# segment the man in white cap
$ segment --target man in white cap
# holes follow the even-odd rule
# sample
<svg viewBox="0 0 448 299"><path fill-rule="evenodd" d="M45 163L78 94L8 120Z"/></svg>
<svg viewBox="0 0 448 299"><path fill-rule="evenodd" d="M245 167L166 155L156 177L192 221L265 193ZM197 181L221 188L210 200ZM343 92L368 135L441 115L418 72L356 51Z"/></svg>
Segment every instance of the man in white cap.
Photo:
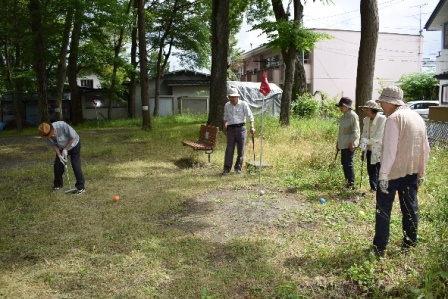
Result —
<svg viewBox="0 0 448 299"><path fill-rule="evenodd" d="M383 257L389 240L391 211L396 193L398 193L400 206L402 214L402 228L403 234L402 249L406 251L417 244L418 216L418 209L417 192L420 185L423 181L429 157L429 145L424 121L418 114L410 109L403 101L403 92L399 87L391 86L384 88L378 100L387 117L385 125L381 158L381 166L379 176L379 189L376 194L376 215L375 234L373 242L375 256Z"/></svg>
<svg viewBox="0 0 448 299"><path fill-rule="evenodd" d="M227 144L225 154L223 175L229 174L232 168L235 145L237 146L237 158L234 167L234 172L241 175L247 133L246 126L246 119L248 119L250 123L250 131L252 135L255 133L254 122L254 118L248 103L239 99L240 96L236 88L232 88L228 96L229 101L224 105L223 130L224 133L227 137Z"/></svg>
<svg viewBox="0 0 448 299"><path fill-rule="evenodd" d="M365 103L365 106L360 106L366 115L363 120L363 130L361 137L360 147L362 151L361 159L366 161L371 191L376 191L378 184L378 178L380 166L380 161L384 129L386 118L382 113L378 113L381 109L373 99Z"/></svg>

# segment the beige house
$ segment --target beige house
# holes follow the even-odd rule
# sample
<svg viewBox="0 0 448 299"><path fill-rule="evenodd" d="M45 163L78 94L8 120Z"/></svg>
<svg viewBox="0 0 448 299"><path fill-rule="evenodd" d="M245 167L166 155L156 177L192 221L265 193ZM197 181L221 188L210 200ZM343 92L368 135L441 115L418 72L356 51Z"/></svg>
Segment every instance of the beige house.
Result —
<svg viewBox="0 0 448 299"><path fill-rule="evenodd" d="M313 50L302 57L306 74L308 88L311 93L319 91L325 93L330 97L338 97L347 96L355 100L356 79L360 38L360 31L318 29L312 30L331 35L332 39L319 42ZM421 71L422 66L423 36L403 34L379 33L376 59L374 87L372 99L379 97L380 84L393 84L404 74ZM268 76L268 81L282 87L284 80L284 66L280 52L262 46L243 54L243 60L240 68L237 73L241 81L251 81L260 82L263 70L267 70Z"/></svg>
<svg viewBox="0 0 448 299"><path fill-rule="evenodd" d="M428 31L441 31L441 49L438 56L436 58L436 77L440 83L440 90L439 99L442 106L436 107L430 107L429 112L429 120L448 122L448 0L441 0L438 4L428 20L424 28Z"/></svg>

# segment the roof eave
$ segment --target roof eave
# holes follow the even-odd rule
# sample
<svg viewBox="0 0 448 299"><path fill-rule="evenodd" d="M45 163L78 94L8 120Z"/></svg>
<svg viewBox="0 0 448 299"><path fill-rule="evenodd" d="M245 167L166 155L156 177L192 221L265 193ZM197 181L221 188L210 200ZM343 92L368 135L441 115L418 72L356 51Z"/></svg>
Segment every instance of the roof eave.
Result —
<svg viewBox="0 0 448 299"><path fill-rule="evenodd" d="M424 27L427 31L441 31L440 24L434 24L433 23L445 4L446 0L440 0L438 4L429 18Z"/></svg>

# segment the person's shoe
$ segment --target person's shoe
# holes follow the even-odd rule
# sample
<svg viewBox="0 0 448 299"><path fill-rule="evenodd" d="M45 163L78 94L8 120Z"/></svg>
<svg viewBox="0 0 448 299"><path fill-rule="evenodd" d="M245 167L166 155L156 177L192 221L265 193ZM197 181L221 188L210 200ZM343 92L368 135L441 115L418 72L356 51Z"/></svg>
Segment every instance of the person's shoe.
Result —
<svg viewBox="0 0 448 299"><path fill-rule="evenodd" d="M386 250L379 250L375 248L374 247L373 252L374 256L378 259L384 258L386 254Z"/></svg>
<svg viewBox="0 0 448 299"><path fill-rule="evenodd" d="M403 242L401 246L401 252L405 254L410 253L412 249L413 248L417 245L413 244L410 244L406 243Z"/></svg>
<svg viewBox="0 0 448 299"><path fill-rule="evenodd" d="M368 248L363 250L367 255L371 255L375 257L376 259L380 259L385 257L386 253L386 249L382 250L379 250L374 246Z"/></svg>
<svg viewBox="0 0 448 299"><path fill-rule="evenodd" d="M60 191L62 188L63 187L60 187L54 186L52 190L54 192Z"/></svg>
<svg viewBox="0 0 448 299"><path fill-rule="evenodd" d="M73 193L78 195L84 193L85 193L85 189L83 187L82 189L78 189Z"/></svg>
<svg viewBox="0 0 448 299"><path fill-rule="evenodd" d="M351 191L355 190L355 187L353 186L348 186L343 189L345 191Z"/></svg>
<svg viewBox="0 0 448 299"><path fill-rule="evenodd" d="M238 174L242 174L241 170L236 170L235 173Z"/></svg>
<svg viewBox="0 0 448 299"><path fill-rule="evenodd" d="M228 171L224 171L220 174L223 175L228 175L231 173Z"/></svg>

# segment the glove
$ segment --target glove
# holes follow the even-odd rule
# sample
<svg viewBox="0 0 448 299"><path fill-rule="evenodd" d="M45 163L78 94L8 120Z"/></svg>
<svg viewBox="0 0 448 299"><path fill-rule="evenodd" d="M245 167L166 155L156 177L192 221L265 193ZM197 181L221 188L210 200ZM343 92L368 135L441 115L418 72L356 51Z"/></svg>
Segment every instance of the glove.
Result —
<svg viewBox="0 0 448 299"><path fill-rule="evenodd" d="M366 150L367 140L366 138L361 138L360 147L362 151L365 151Z"/></svg>
<svg viewBox="0 0 448 299"><path fill-rule="evenodd" d="M425 178L423 177L419 177L417 180L417 185L418 187L424 182Z"/></svg>
<svg viewBox="0 0 448 299"><path fill-rule="evenodd" d="M365 153L363 150L361 153L361 161L364 161L365 157Z"/></svg>
<svg viewBox="0 0 448 299"><path fill-rule="evenodd" d="M67 162L67 159L68 153L66 149L65 148L62 152L63 159L64 158Z"/></svg>
<svg viewBox="0 0 448 299"><path fill-rule="evenodd" d="M388 191L388 180L379 180L379 185L381 192L385 193L386 194L390 193Z"/></svg>
<svg viewBox="0 0 448 299"><path fill-rule="evenodd" d="M60 162L65 166L67 162L67 159L64 158L63 155L59 155Z"/></svg>

